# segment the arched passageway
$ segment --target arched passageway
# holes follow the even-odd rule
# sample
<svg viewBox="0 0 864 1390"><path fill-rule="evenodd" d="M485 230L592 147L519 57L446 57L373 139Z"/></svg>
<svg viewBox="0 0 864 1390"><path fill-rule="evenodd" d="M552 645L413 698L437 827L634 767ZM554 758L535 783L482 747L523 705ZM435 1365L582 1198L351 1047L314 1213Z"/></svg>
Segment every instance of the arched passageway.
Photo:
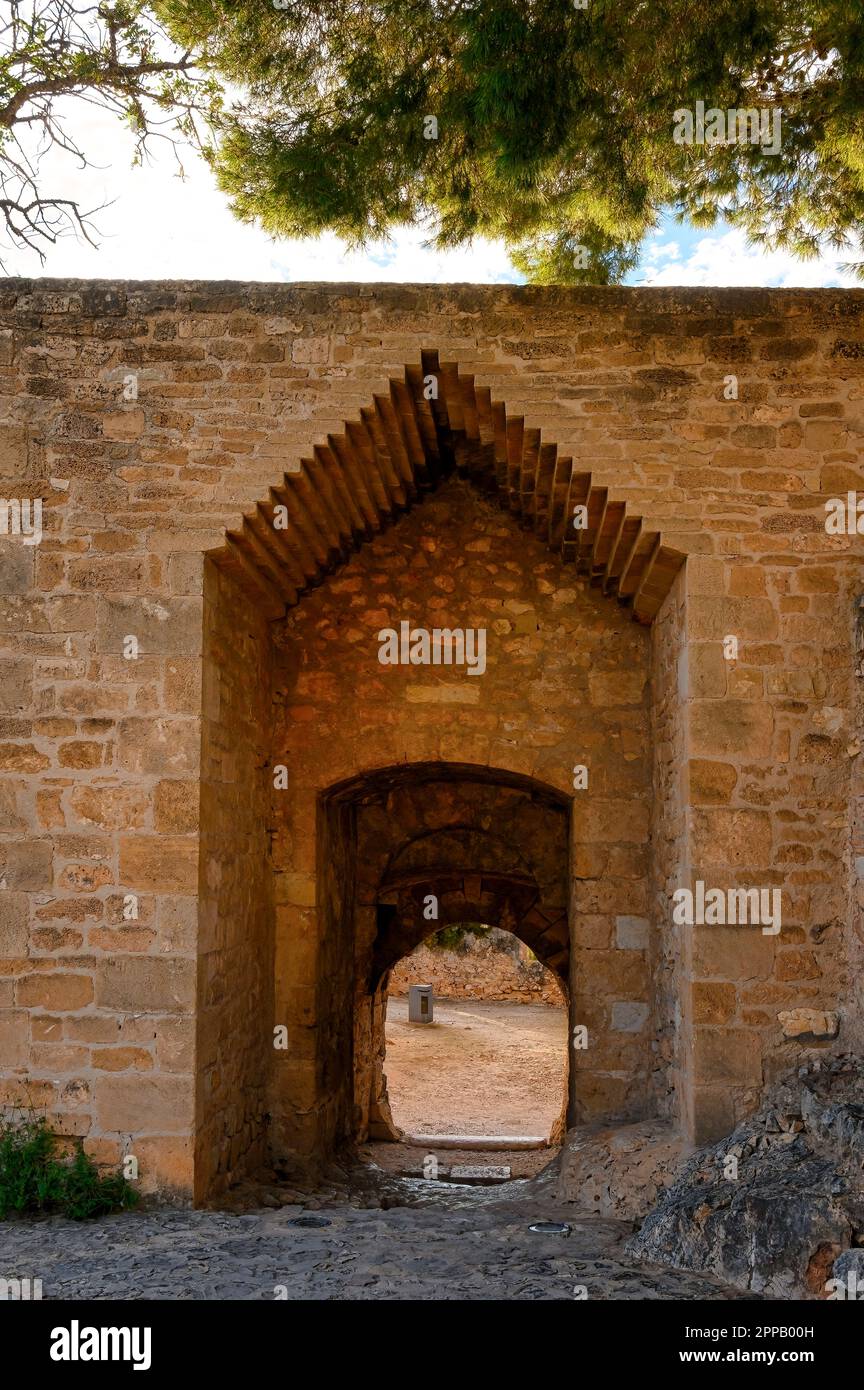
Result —
<svg viewBox="0 0 864 1390"><path fill-rule="evenodd" d="M638 1117L658 1101L651 1082L654 1033L651 950L649 637L644 627L551 555L463 481L453 478L273 625L246 601L229 575L211 570L207 590L208 717L204 737L202 938L199 1032L202 1191L209 1186L212 1154L228 1174L236 1171L252 1137L283 1170L324 1166L341 1145L388 1128L379 986L384 972L434 926L468 918L511 928L570 988L574 1025L588 1029L589 1048L570 1052L570 1120ZM488 662L481 679L458 669L380 663L379 631L399 627L406 614L412 623L486 630ZM587 789L573 784L577 763L590 773ZM426 898L437 898L438 919L425 918Z"/></svg>
<svg viewBox="0 0 864 1390"><path fill-rule="evenodd" d="M498 770L462 765L423 763L370 772L323 794L320 809L326 860L332 865L327 901L339 909L341 950L336 977L351 984L352 1035L341 1046L342 1139L398 1138L387 1096L385 1073L385 1012L390 969L438 927L471 920L501 927L524 941L567 987L569 974L568 891L570 808L568 798L532 779Z"/></svg>

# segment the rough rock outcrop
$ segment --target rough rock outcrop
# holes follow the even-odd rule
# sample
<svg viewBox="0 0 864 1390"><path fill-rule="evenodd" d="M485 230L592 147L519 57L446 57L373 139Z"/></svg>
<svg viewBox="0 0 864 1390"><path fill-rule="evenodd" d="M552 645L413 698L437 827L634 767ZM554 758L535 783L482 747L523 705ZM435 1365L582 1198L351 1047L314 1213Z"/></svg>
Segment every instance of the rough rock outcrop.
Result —
<svg viewBox="0 0 864 1390"><path fill-rule="evenodd" d="M741 1123L727 1139L693 1153L628 1246L628 1252L645 1260L718 1275L737 1286L776 1297L800 1299L829 1297L826 1286L840 1254L864 1243L864 1061L842 1057L826 1063L812 1062L793 1078L777 1085L761 1110Z"/></svg>

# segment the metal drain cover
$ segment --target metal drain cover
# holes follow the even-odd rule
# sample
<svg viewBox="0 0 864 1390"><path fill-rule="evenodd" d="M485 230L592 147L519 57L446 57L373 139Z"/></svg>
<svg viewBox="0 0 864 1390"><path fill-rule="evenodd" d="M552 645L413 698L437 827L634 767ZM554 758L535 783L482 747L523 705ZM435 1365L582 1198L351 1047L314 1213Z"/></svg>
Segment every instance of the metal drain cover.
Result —
<svg viewBox="0 0 864 1390"><path fill-rule="evenodd" d="M570 1224L546 1221L542 1221L530 1225L529 1230L536 1233L566 1237L570 1235L572 1229Z"/></svg>

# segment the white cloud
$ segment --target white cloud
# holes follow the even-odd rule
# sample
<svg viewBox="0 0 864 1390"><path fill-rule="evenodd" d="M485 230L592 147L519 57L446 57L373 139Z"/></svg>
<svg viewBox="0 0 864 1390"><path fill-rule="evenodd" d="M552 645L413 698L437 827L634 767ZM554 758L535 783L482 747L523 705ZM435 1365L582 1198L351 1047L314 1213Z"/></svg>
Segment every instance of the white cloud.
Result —
<svg viewBox="0 0 864 1390"><path fill-rule="evenodd" d="M643 257L646 261L661 260L677 261L682 253L678 242L672 240L665 242L659 242L649 241L644 248Z"/></svg>
<svg viewBox="0 0 864 1390"><path fill-rule="evenodd" d="M737 228L700 238L683 259L676 259L674 264L660 265L664 248L648 245L643 263L633 275L633 283L656 286L729 286L816 287L834 285L853 287L860 284L851 274L838 270L838 260L852 258L827 255L812 261L802 261L783 251L768 251L748 245L745 234Z"/></svg>
<svg viewBox="0 0 864 1390"><path fill-rule="evenodd" d="M186 178L178 177L175 158L164 141L153 144L151 165L130 168L132 145L127 133L106 115L97 112L73 123L77 142L101 167L81 170L53 152L43 161L41 183L52 195L76 198L83 210L110 203L94 214L98 250L68 235L50 249L44 267L34 252L10 251L3 254L7 274L17 275L119 279L226 279L249 281L347 280L352 281L498 282L518 280L502 244L479 240L474 245L444 252L424 247L425 233L415 228L398 229L391 242L372 245L365 251L347 252L345 244L333 235L299 241L274 241L258 228L237 222L204 161L190 151L182 152Z"/></svg>

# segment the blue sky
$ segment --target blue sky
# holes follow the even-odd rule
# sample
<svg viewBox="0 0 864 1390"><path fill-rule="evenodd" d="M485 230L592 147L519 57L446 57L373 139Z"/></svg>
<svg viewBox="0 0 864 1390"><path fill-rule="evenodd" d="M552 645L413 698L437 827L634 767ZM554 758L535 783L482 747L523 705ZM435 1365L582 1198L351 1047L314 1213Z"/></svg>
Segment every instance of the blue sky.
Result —
<svg viewBox="0 0 864 1390"><path fill-rule="evenodd" d="M816 261L802 262L784 252L768 252L748 246L742 234L721 223L708 231L680 221L670 212L646 242L638 267L626 277L629 284L746 284L764 286L852 286L858 283L850 273L841 268L842 257L831 251Z"/></svg>

